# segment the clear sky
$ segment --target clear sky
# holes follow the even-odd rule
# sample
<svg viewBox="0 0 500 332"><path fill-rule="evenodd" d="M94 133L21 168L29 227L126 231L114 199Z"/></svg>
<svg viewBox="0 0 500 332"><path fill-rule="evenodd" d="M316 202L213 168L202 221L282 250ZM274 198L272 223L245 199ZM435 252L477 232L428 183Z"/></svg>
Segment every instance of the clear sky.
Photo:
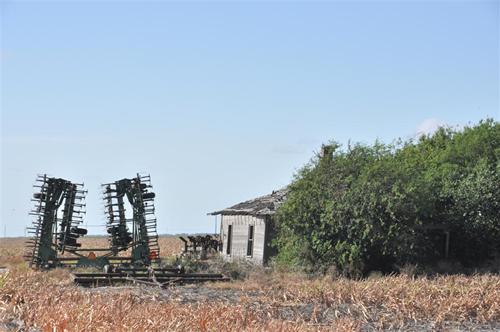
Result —
<svg viewBox="0 0 500 332"><path fill-rule="evenodd" d="M287 185L296 170L306 163L323 142L333 139L345 144L349 140L369 143L377 139L389 142L398 137L409 138L442 124L461 126L488 117L499 119L499 1L337 2L248 2L244 3L97 1L73 2L29 2L0 0L1 58L1 208L0 235L20 236L30 220L32 185L38 172L85 183L88 193L86 222L90 225L104 225L103 209L100 199L100 184L132 176L139 172L150 173L157 196L156 202L160 233L207 232L214 230L214 219L205 214ZM103 233L103 227L92 227L90 233Z"/></svg>

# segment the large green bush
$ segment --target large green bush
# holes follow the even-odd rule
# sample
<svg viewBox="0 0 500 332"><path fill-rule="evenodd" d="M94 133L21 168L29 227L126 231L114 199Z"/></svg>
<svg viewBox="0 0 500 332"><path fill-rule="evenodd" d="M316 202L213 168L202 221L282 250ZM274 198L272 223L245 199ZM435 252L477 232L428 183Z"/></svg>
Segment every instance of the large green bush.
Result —
<svg viewBox="0 0 500 332"><path fill-rule="evenodd" d="M425 136L417 140L388 145L377 142L370 146L358 144L342 149L336 142L329 145L331 153L323 157L315 156L310 163L297 173L291 185L288 197L277 213L277 228L278 234L275 244L278 249L277 263L304 267L312 270L334 266L345 273L356 275L373 269L389 271L398 265L409 263L427 264L442 257L442 242L436 239L435 228L444 227L450 232L450 258L466 266L472 266L498 253L500 248L500 125L496 121L486 120L472 127L467 127L461 130L440 129L431 136Z"/></svg>

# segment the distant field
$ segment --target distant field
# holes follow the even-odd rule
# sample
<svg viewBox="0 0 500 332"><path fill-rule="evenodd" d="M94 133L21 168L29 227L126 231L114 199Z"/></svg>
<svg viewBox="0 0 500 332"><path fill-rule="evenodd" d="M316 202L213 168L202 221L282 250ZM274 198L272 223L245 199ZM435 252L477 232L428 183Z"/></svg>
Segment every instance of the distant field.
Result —
<svg viewBox="0 0 500 332"><path fill-rule="evenodd" d="M353 280L332 277L312 278L295 273L268 272L256 267L246 280L193 286L179 286L168 288L129 286L88 289L75 286L68 270L58 269L47 272L40 272L29 270L21 258L24 239L0 239L0 264L11 269L6 273L0 271L0 330L62 331L232 331L236 330L269 331L368 331L384 329L421 331L426 330L477 330L486 331L500 330L500 275L450 276L431 278L414 278L406 276L380 276L364 280ZM177 254L182 248L181 241L173 237L163 237L160 242L163 256ZM84 240L86 246L106 246L106 238L88 238Z"/></svg>
<svg viewBox="0 0 500 332"><path fill-rule="evenodd" d="M25 244L27 238L20 237L18 238L0 238L0 266L10 263L19 263L23 261L22 257L25 250ZM169 257L177 255L183 250L183 242L176 236L161 236L159 239L161 257ZM103 236L85 236L78 240L82 244L82 248L108 248L109 246L108 239ZM122 255L126 255L126 253L122 253Z"/></svg>

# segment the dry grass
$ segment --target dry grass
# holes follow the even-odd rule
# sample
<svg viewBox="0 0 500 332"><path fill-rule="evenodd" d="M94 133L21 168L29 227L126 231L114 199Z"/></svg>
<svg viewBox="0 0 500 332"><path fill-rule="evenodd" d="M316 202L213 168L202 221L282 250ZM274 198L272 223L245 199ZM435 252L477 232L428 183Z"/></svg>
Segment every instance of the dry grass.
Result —
<svg viewBox="0 0 500 332"><path fill-rule="evenodd" d="M239 296L233 302L210 297L181 304L172 295L172 291L155 289L153 296L142 296L142 290L127 288L113 292L85 289L73 286L68 270L55 270L48 272L37 272L27 269L16 254L19 250L14 241L1 241L0 246L0 265L7 264L12 268L7 275L0 275L0 322L18 318L28 327L34 326L46 331L167 331L171 330L192 331L266 330L271 331L311 331L326 330L347 331L387 329L411 330L456 328L471 329L479 328L493 329L500 328L500 275L454 276L444 276L431 279L400 276L381 277L358 281L340 278L311 279L297 274L271 273L253 273L248 280L222 284L212 284L196 288L195 293L204 288L216 292L234 291ZM175 253L176 243L169 239L165 239L165 245L169 245Z"/></svg>
<svg viewBox="0 0 500 332"><path fill-rule="evenodd" d="M26 238L0 238L0 266L21 264L24 260L22 257L25 251L24 246Z"/></svg>
<svg viewBox="0 0 500 332"><path fill-rule="evenodd" d="M183 248L183 243L178 237L172 236L163 236L159 238L160 252L162 257L168 257L179 254ZM105 248L109 247L109 243L107 237L84 237L79 240L82 244L82 248ZM122 255L127 253L125 251Z"/></svg>
<svg viewBox="0 0 500 332"><path fill-rule="evenodd" d="M22 257L25 251L25 243L27 239L19 237L20 238L0 238L0 266L8 264L18 264L24 261ZM159 239L161 257L169 257L177 255L183 250L183 242L178 237L172 236L161 236ZM78 241L82 244L82 248L109 248L109 243L107 237L91 236L83 237ZM122 252L118 255L131 255L127 252Z"/></svg>
<svg viewBox="0 0 500 332"><path fill-rule="evenodd" d="M246 282L233 283L230 287L238 287L242 289L267 289L267 299L274 302L307 303L315 302L330 308L339 308L348 305L350 311L349 315L360 319L365 323L376 322L375 326L379 328L396 327L403 328L406 322L431 321L436 327L448 322L458 322L463 323L472 321L483 324L494 323L500 323L500 277L496 275L456 276L441 276L433 278L422 277L414 278L403 276L387 276L364 280L356 280L341 278L333 280L329 278L309 280L295 274L271 274L268 278L252 277Z"/></svg>
<svg viewBox="0 0 500 332"><path fill-rule="evenodd" d="M178 237L172 236L161 236L159 239L160 251L161 257L169 257L180 254L183 249L183 243ZM82 244L82 248L105 248L109 247L109 243L107 237L84 237L79 240ZM119 254L123 256L131 254L126 251Z"/></svg>

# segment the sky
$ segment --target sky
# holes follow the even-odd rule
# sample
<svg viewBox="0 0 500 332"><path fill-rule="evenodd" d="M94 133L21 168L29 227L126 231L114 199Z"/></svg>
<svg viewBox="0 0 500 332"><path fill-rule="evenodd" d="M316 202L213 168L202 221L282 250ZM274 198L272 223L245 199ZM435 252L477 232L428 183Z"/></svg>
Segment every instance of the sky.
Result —
<svg viewBox="0 0 500 332"><path fill-rule="evenodd" d="M21 236L30 222L32 186L37 174L48 174L84 184L88 191L85 221L91 234L103 234L105 221L100 184L135 176L138 172L152 175L159 233L214 232L215 220L206 214L288 185L295 174L327 141L371 143L378 139L388 143L397 138L407 139L435 130L438 125L464 126L488 117L499 120L499 1L331 2L228 2L106 1L58 2L0 0L0 81L1 151L0 236Z"/></svg>

